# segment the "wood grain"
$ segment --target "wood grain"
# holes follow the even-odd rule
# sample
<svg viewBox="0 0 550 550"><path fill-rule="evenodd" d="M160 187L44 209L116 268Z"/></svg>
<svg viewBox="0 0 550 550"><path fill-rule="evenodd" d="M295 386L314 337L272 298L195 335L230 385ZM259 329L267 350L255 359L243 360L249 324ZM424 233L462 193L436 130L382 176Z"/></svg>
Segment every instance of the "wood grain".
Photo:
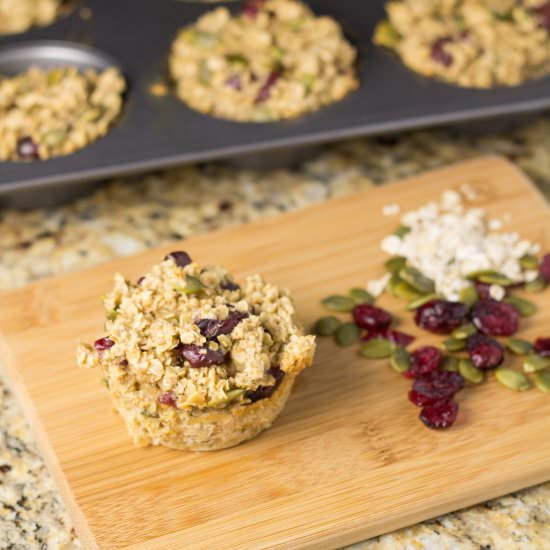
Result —
<svg viewBox="0 0 550 550"><path fill-rule="evenodd" d="M477 202L493 215L511 214L510 226L549 249L550 235L547 206L527 179L510 164L497 158L483 158L360 194L329 201L322 205L221 233L215 233L63 277L46 280L3 295L0 316L1 356L87 548L220 548L334 548L550 479L550 440L547 436L550 398L535 389L518 395L491 382L459 395L461 413L453 430L439 432L427 430L417 419L418 410L406 400L409 383L389 369L385 361L368 361L323 339L320 343L315 365L301 377L286 408L271 430L238 448L206 454L194 454L159 448L137 449L132 446L120 420L112 411L105 390L99 386L95 373L76 369L74 355L77 342L102 336L102 309L99 297L110 288L115 270L134 280L171 249L184 248L200 262L224 264L239 277L259 271L276 284L291 287L302 321L308 326L322 313L318 301L329 293L348 289L382 273L379 240L396 226L398 219L381 215L382 205L397 201L406 210L436 198L445 189L471 185L480 193ZM550 334L550 292L537 296L540 312L525 323L525 335ZM380 303L398 313L402 328L417 333L401 303L385 297ZM435 340L423 335L417 343Z"/></svg>

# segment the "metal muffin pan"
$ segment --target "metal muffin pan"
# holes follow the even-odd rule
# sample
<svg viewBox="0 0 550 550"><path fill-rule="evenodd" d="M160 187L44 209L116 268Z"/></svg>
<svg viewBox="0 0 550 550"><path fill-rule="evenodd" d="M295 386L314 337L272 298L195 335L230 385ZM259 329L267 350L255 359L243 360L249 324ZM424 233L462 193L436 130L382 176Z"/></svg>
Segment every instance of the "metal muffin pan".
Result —
<svg viewBox="0 0 550 550"><path fill-rule="evenodd" d="M336 104L292 120L266 123L243 123L218 119L193 111L172 95L156 97L150 93L150 86L167 78L167 60L173 39L181 27L191 23L202 14L218 5L226 5L232 12L240 9L237 2L192 3L175 0L118 0L114 2L89 0L80 2L71 13L49 26L0 38L0 57L17 59L17 49L33 41L62 40L95 48L93 52L83 48L74 63L101 63L112 58L124 74L129 85L124 112L121 118L105 137L70 155L31 163L0 162L0 194L56 184L75 183L181 164L246 155L250 159L253 155L268 151L296 148L356 136L364 136L418 127L508 116L543 110L550 107L550 77L532 81L518 87L487 90L464 89L419 76L404 67L394 55L371 44L371 37L376 23L384 17L384 0L361 2L354 0L309 0L309 4L316 13L331 15L341 23L346 34L359 51L360 89ZM44 62L44 49L38 49L26 62Z"/></svg>

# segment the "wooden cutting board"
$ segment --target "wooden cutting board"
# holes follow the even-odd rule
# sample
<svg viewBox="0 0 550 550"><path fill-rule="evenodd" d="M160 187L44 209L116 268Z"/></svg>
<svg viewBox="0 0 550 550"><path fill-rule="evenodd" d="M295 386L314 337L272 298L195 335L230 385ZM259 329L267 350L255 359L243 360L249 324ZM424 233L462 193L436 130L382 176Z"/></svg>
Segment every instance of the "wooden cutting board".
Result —
<svg viewBox="0 0 550 550"><path fill-rule="evenodd" d="M357 356L355 350L336 348L329 339L320 341L315 365L302 375L286 408L271 429L249 443L225 451L193 454L160 448L134 449L119 418L113 413L105 390L98 384L97 373L79 370L75 365L75 346L80 339L90 341L103 334L101 297L110 287L116 270L135 280L170 250L183 248L201 263L221 263L240 276L260 271L272 282L292 289L302 321L308 326L323 313L318 300L382 274L379 240L398 225L398 217L383 217L382 206L397 201L405 211L437 198L443 190L468 184L480 194L474 203L487 209L490 215L511 215L510 227L550 249L550 222L545 201L519 170L499 158L483 158L251 225L208 235L69 275L40 282L3 295L0 316L1 356L86 547L151 549L332 548L357 541L550 479L550 397L535 389L518 395L493 381L459 394L460 414L455 426L449 431L430 431L417 419L418 411L406 398L410 382L393 372L384 361L368 361ZM535 296L541 311L524 323L526 336L550 334L550 291ZM399 315L402 329L417 333L401 303L386 297L380 303ZM438 340L423 336L416 343Z"/></svg>

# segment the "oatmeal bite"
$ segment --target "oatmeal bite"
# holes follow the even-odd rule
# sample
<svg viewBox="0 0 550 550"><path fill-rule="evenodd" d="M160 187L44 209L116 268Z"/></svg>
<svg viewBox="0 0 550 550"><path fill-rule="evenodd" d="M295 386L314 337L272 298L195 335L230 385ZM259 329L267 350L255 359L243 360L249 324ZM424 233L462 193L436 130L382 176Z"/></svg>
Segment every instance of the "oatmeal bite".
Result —
<svg viewBox="0 0 550 550"><path fill-rule="evenodd" d="M249 276L241 288L222 267L212 266L202 267L191 260L185 252L173 252L134 284L116 274L114 289L103 299L106 312L105 336L92 344L80 344L77 351L78 366L98 369L115 405L135 443L141 446L160 445L186 450L211 450L229 447L251 438L270 426L287 401L296 375L312 363L315 347L315 337L305 335L294 319L294 306L288 293L266 282L258 275Z"/></svg>
<svg viewBox="0 0 550 550"><path fill-rule="evenodd" d="M0 76L0 161L27 161L44 160L52 157L69 154L88 145L106 134L114 123L122 110L123 96L126 86L124 78L117 69L113 67L100 71L89 69L81 73L74 67L58 67L47 70L32 67L26 71L13 76Z"/></svg>
<svg viewBox="0 0 550 550"><path fill-rule="evenodd" d="M444 0L440 1L420 0L389 1L386 7L388 19L377 26L374 39L375 43L390 48L398 54L406 66L419 73L465 87L483 88L518 85L530 79L550 74L550 2L546 0Z"/></svg>
<svg viewBox="0 0 550 550"><path fill-rule="evenodd" d="M63 11L66 7L67 2L64 0L0 0L0 34L7 34L24 32L34 26L46 26L53 22Z"/></svg>
<svg viewBox="0 0 550 550"><path fill-rule="evenodd" d="M201 16L196 23L181 30L173 44L170 60L170 72L175 83L177 96L194 109L207 114L240 121L269 121L295 117L338 101L358 86L355 68L356 51L345 38L339 25L333 18L325 16L316 17L306 5L295 0L250 0L244 3L241 13L233 16L227 8L220 7Z"/></svg>

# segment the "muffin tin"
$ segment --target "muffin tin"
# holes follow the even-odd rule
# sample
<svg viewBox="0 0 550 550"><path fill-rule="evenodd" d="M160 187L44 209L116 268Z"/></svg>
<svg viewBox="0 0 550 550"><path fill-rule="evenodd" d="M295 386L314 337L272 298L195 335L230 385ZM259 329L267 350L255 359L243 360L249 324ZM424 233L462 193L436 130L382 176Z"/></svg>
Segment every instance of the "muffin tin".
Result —
<svg viewBox="0 0 550 550"><path fill-rule="evenodd" d="M178 30L217 5L226 5L232 12L240 9L237 2L194 3L171 0L118 0L114 2L90 0L80 3L71 13L47 27L32 29L25 33L0 37L0 73L18 72L33 64L48 66L70 62L80 67L91 66L101 68L108 64L117 65L127 79L129 87L124 111L119 121L105 137L70 155L32 163L0 162L0 193L71 182L81 182L175 165L245 155L249 158L262 152L289 149L355 136L363 136L423 126L504 116L541 110L550 107L550 77L530 82L518 87L487 90L463 89L418 76L407 69L389 52L373 46L371 40L374 27L384 16L384 0L357 2L353 0L312 0L308 3L317 14L329 14L341 23L346 34L358 49L360 88L338 103L293 120L267 123L243 123L218 119L193 111L171 94L156 96L151 93L152 85L167 81L167 60L172 42Z"/></svg>

